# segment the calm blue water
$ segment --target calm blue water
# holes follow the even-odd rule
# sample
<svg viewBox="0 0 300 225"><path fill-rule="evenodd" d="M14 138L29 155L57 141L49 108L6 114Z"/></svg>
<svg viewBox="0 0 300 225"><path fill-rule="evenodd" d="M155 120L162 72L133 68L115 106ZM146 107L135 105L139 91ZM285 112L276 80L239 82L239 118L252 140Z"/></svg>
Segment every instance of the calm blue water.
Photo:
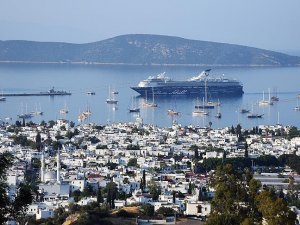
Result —
<svg viewBox="0 0 300 225"><path fill-rule="evenodd" d="M39 97L7 97L6 102L0 102L0 117L3 121L7 116L12 118L11 123L15 123L18 114L26 111L42 110L45 115L33 117L31 120L35 122L54 120L60 118L64 118L77 122L78 114L89 107L92 112L92 116L84 122L95 122L101 124L105 124L113 122L125 122L134 121L137 116L128 112L132 97L138 94L129 88L149 76L166 71L168 76L174 79L186 79L197 74L207 68L147 67L78 65L41 65L19 64L0 64L0 91L5 93L18 92L36 92L45 91L54 86L56 90L65 90L73 92L71 96ZM279 122L286 125L294 125L300 127L300 111L294 111L293 108L298 105L296 96L300 91L300 67L289 67L285 68L213 68L211 74L216 75L225 74L226 77L235 78L243 82L245 94L241 97L220 99L222 119L215 119L216 109L210 110L210 115L205 117L193 117L192 113L196 99L192 98L155 98L158 108L141 108L141 115L145 123L155 124L159 126L170 126L174 118L167 115L167 109L174 108L182 113L176 118L177 122L183 125L192 125L206 126L210 120L214 128L240 124L244 127L250 127L262 124L276 124L279 116ZM272 106L259 107L257 102L262 99L262 92L265 91L265 98L268 98L268 88L272 90L277 89L277 96L281 99ZM108 96L109 88L119 91L117 110L113 110L112 105L108 105L105 101ZM265 114L262 119L248 119L245 115L238 113L241 107L252 109L257 113ZM66 105L70 111L65 118L60 115L58 111ZM97 94L92 96L86 94L87 91L93 91ZM138 102L142 102L143 98L138 98Z"/></svg>

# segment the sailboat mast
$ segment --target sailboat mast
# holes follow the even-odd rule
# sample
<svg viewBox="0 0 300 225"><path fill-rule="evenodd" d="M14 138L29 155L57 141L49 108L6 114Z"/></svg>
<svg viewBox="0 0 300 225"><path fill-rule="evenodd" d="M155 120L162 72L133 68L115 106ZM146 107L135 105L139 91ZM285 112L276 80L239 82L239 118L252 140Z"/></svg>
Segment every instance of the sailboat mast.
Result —
<svg viewBox="0 0 300 225"><path fill-rule="evenodd" d="M207 80L205 78L205 103L207 103Z"/></svg>

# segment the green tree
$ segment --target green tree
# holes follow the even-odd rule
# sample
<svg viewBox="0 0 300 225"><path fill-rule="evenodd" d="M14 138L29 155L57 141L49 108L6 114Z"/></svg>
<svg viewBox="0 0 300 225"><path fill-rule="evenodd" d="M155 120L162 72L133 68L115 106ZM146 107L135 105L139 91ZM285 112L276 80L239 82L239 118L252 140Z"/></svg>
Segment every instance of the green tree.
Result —
<svg viewBox="0 0 300 225"><path fill-rule="evenodd" d="M19 189L15 198L11 206L11 217L16 220L19 224L26 224L26 212L28 208L29 204L31 204L33 199L32 195L31 194L31 190L30 186L22 183L19 185Z"/></svg>
<svg viewBox="0 0 300 225"><path fill-rule="evenodd" d="M138 166L137 162L137 158L130 158L127 164L128 167L137 167Z"/></svg>
<svg viewBox="0 0 300 225"><path fill-rule="evenodd" d="M148 184L148 188L151 195L152 195L152 199L155 201L158 200L160 193L161 195L161 190L159 186L153 181L150 181Z"/></svg>
<svg viewBox="0 0 300 225"><path fill-rule="evenodd" d="M155 211L154 210L154 206L149 204L145 204L141 206L141 210L143 214L150 217L153 216Z"/></svg>
<svg viewBox="0 0 300 225"><path fill-rule="evenodd" d="M38 132L35 139L36 147L36 149L40 151L42 146L42 143L41 136L40 132Z"/></svg>
<svg viewBox="0 0 300 225"><path fill-rule="evenodd" d="M78 202L80 199L81 191L80 190L76 190L72 193L72 197L73 197L75 202Z"/></svg>
<svg viewBox="0 0 300 225"><path fill-rule="evenodd" d="M291 139L295 137L298 137L300 132L298 131L297 127L293 126L289 129L288 134L288 138Z"/></svg>
<svg viewBox="0 0 300 225"><path fill-rule="evenodd" d="M118 190L117 191L117 187L116 183L115 183L111 181L112 182L110 182L106 185L107 195L107 203L112 209L116 207L115 206L114 202L116 198Z"/></svg>
<svg viewBox="0 0 300 225"><path fill-rule="evenodd" d="M189 149L189 150L194 152L194 159L197 159L195 160L199 159L199 147L196 145L191 145Z"/></svg>
<svg viewBox="0 0 300 225"><path fill-rule="evenodd" d="M97 202L98 204L103 203L102 189L100 188L98 188L96 196L97 196Z"/></svg>
<svg viewBox="0 0 300 225"><path fill-rule="evenodd" d="M244 219L245 215L244 210L241 206L240 202L245 202L246 198L247 191L245 189L245 185L243 182L242 176L234 170L231 164L227 164L217 168L216 173L212 178L212 185L215 189L215 195L211 203L212 205L212 211L211 215L209 219L209 224L238 224ZM222 223L218 222L216 221L221 221Z"/></svg>
<svg viewBox="0 0 300 225"><path fill-rule="evenodd" d="M49 123L48 124L49 128L51 128L57 123L55 121L51 120L47 122Z"/></svg>
<svg viewBox="0 0 300 225"><path fill-rule="evenodd" d="M238 124L235 130L236 133L239 138L242 134L241 130L242 132L242 128L240 124Z"/></svg>
<svg viewBox="0 0 300 225"><path fill-rule="evenodd" d="M266 221L268 225L276 225L281 224L290 225L294 225L296 221L296 214L289 209L286 203L283 199L279 198L275 195L269 190L265 190L259 194L256 198L256 199L258 203L258 208L260 212L261 212L263 217Z"/></svg>
<svg viewBox="0 0 300 225"><path fill-rule="evenodd" d="M9 206L8 208L9 202L9 200L7 195L6 194L7 185L6 180L7 179L6 174L7 169L11 166L13 161L13 157L10 153L6 152L2 153L0 153L0 224L4 224L7 220L7 216L9 212Z"/></svg>
<svg viewBox="0 0 300 225"><path fill-rule="evenodd" d="M162 207L159 208L156 212L157 215L169 216L174 215L175 212L174 209L162 206Z"/></svg>
<svg viewBox="0 0 300 225"><path fill-rule="evenodd" d="M248 145L246 141L245 143L245 150L244 157L247 158L249 157L248 149Z"/></svg>
<svg viewBox="0 0 300 225"><path fill-rule="evenodd" d="M188 190L188 194L192 194L193 190L193 188L191 182L189 182Z"/></svg>
<svg viewBox="0 0 300 225"><path fill-rule="evenodd" d="M146 172L147 171L143 170L143 175L142 182L144 189L146 186Z"/></svg>

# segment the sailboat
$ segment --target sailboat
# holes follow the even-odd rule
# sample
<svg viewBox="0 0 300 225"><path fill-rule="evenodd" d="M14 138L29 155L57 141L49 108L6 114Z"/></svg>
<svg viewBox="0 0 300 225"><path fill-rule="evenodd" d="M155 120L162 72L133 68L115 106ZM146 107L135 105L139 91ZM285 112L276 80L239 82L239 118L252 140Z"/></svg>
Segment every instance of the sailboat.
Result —
<svg viewBox="0 0 300 225"><path fill-rule="evenodd" d="M250 110L246 108L242 108L238 111L243 114L248 113L250 113Z"/></svg>
<svg viewBox="0 0 300 225"><path fill-rule="evenodd" d="M146 107L157 107L157 105L154 100L154 92L152 87L152 102L148 102L147 95L147 91L145 92L146 96L145 102L143 102L143 106Z"/></svg>
<svg viewBox="0 0 300 225"><path fill-rule="evenodd" d="M176 98L175 100L175 107L167 110L167 114L171 116L177 116L181 113L176 110L175 109L177 108L176 103Z"/></svg>
<svg viewBox="0 0 300 225"><path fill-rule="evenodd" d="M218 105L217 110L218 108L217 113L215 116L216 118L221 119L222 116L220 112L220 107Z"/></svg>
<svg viewBox="0 0 300 225"><path fill-rule="evenodd" d="M298 98L297 101L297 106L293 108L295 109L293 110L300 111L299 100Z"/></svg>
<svg viewBox="0 0 300 225"><path fill-rule="evenodd" d="M195 109L192 113L193 116L200 116L207 115L210 114L206 111L202 110L200 110L200 107L199 107L196 108L197 104L196 106L195 104L196 111ZM203 99L203 107L204 105L204 97ZM197 100L198 102L198 99ZM199 106L199 103L198 105ZM203 108L204 110L204 107Z"/></svg>
<svg viewBox="0 0 300 225"><path fill-rule="evenodd" d="M279 97L277 95L277 89L275 89L274 93L276 94L272 96L271 99L272 102L276 102L279 101Z"/></svg>
<svg viewBox="0 0 300 225"><path fill-rule="evenodd" d="M68 108L67 107L66 103L65 102L64 108L60 109L59 112L59 113L65 115L63 114L68 114L69 112Z"/></svg>
<svg viewBox="0 0 300 225"><path fill-rule="evenodd" d="M131 106L129 109L130 114L131 113L140 112L140 108L138 107L137 106L136 102L136 98L132 97Z"/></svg>
<svg viewBox="0 0 300 225"><path fill-rule="evenodd" d="M0 97L0 101L6 101L6 97L3 97L3 90L2 92L2 96Z"/></svg>
<svg viewBox="0 0 300 225"><path fill-rule="evenodd" d="M260 114L254 113L253 109L253 105L252 104L252 109L251 113L250 113L246 116L249 118L262 118L263 116L263 114Z"/></svg>
<svg viewBox="0 0 300 225"><path fill-rule="evenodd" d="M259 101L259 105L263 106L268 105L273 105L273 102L271 101L270 92L270 88L269 91L269 99L267 100L265 100L264 95L264 90L263 93L263 99Z"/></svg>
<svg viewBox="0 0 300 225"><path fill-rule="evenodd" d="M27 103L26 105L26 112L24 113L19 114L18 117L22 119L27 119L32 118L32 114L31 113L27 113Z"/></svg>
<svg viewBox="0 0 300 225"><path fill-rule="evenodd" d="M110 90L110 86L109 88L109 97L106 99L106 103L111 104L117 104L118 102L119 101L114 98L115 93L112 93Z"/></svg>
<svg viewBox="0 0 300 225"><path fill-rule="evenodd" d="M200 105L195 105L196 110L198 108L208 109L212 109L216 106L220 106L220 103L218 99L218 102L216 102L208 101L207 83L206 79L205 81L205 99L204 104Z"/></svg>
<svg viewBox="0 0 300 225"><path fill-rule="evenodd" d="M37 109L37 105L35 105L35 111L34 111L30 113L34 116L39 115L43 115L43 112L41 111L41 107L40 105L40 110Z"/></svg>
<svg viewBox="0 0 300 225"><path fill-rule="evenodd" d="M87 110L83 112L82 113L87 117L89 117L92 113L89 106L87 106Z"/></svg>

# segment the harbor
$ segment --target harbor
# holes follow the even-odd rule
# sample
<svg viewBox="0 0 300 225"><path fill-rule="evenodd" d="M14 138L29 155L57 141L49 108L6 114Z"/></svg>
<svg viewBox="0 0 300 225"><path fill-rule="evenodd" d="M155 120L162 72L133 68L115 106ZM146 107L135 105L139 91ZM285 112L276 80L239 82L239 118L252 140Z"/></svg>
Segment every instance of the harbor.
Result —
<svg viewBox="0 0 300 225"><path fill-rule="evenodd" d="M207 68L185 68L180 70L176 68L130 68L126 67L114 68L97 67L97 68L74 66L70 67L66 66L56 67L45 65L39 67L27 65L18 65L29 78L22 81L22 74L18 73L19 69L14 66L9 67L10 72L8 77L7 67L0 66L0 74L4 77L0 89L2 94L14 93L16 97L0 96L7 99L0 101L0 119L7 122L12 123L24 116L27 122L32 121L36 123L62 118L79 123L98 123L105 124L134 121L138 115L142 118L144 122L162 127L172 126L173 121L186 126L191 124L202 127L211 124L212 128L224 127L239 124L245 127L250 128L262 124L283 124L300 126L299 100L297 97L300 92L299 87L299 67L278 69L274 68L213 68L214 74L224 74L229 78L234 78L242 83L244 94L240 96L212 96L210 85L207 85L207 94L203 96L162 96L158 94L149 92L146 96L141 96L131 88L149 76L165 71L167 75L177 80L186 80ZM269 101L269 88L271 101L273 96L277 97L279 101L272 101L274 104L258 104L262 100ZM83 116L82 112L91 112L90 116ZM283 83L286 79L295 81L288 83ZM53 91L48 91L50 86L56 88ZM114 104L110 103L106 100L115 100ZM282 73L288 74L282 78ZM44 112L41 116L38 112ZM70 90L65 92L59 90ZM262 115L261 118L255 115ZM278 88L274 92L274 87ZM30 113L30 117L25 116ZM266 79L270 77L274 79Z"/></svg>

